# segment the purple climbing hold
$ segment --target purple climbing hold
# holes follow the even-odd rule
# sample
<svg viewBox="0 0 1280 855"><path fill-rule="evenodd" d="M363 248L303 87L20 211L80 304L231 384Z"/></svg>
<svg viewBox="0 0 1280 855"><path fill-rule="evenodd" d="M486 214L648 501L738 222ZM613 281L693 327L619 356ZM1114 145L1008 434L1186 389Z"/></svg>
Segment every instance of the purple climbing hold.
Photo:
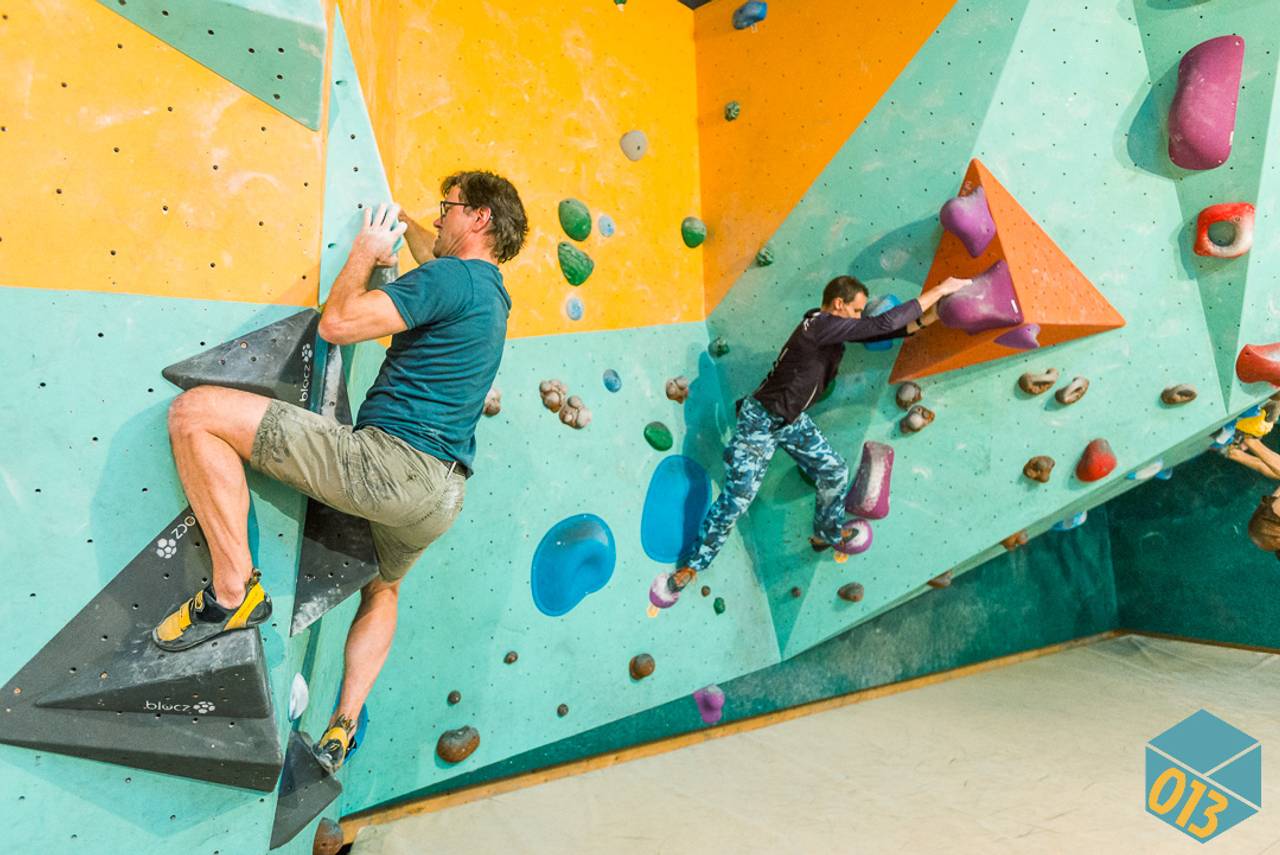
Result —
<svg viewBox="0 0 1280 855"><path fill-rule="evenodd" d="M1189 170L1215 169L1227 160L1232 149L1245 46L1244 39L1237 35L1225 35L1205 41L1189 50L1180 61L1177 88L1169 113L1169 157L1176 165Z"/></svg>
<svg viewBox="0 0 1280 855"><path fill-rule="evenodd" d="M672 590L670 583L670 573L663 572L656 576L650 588L649 595L650 602L656 609L665 609L671 607L678 601L680 592Z"/></svg>
<svg viewBox="0 0 1280 855"><path fill-rule="evenodd" d="M995 343L1018 350L1027 350L1039 348L1038 336L1041 329L1039 325L1033 323L1023 325L1000 335L995 339Z"/></svg>
<svg viewBox="0 0 1280 855"><path fill-rule="evenodd" d="M971 335L988 330L1019 325L1023 323L1023 315L1015 293L1009 268L1005 261L1000 260L974 279L971 284L939 302L937 308L939 319L945 326L962 330Z"/></svg>
<svg viewBox="0 0 1280 855"><path fill-rule="evenodd" d="M712 684L694 692L693 697L704 722L708 724L715 724L722 718L725 701L725 694L719 686Z"/></svg>
<svg viewBox="0 0 1280 855"><path fill-rule="evenodd" d="M751 27L764 20L767 14L767 3L756 0L750 0L741 6L734 12L732 20L734 28L739 30Z"/></svg>
<svg viewBox="0 0 1280 855"><path fill-rule="evenodd" d="M832 545L835 550L846 555L857 555L868 550L872 544L872 528L870 522L864 519L857 519L845 523L844 530L851 533L845 539Z"/></svg>
<svg viewBox="0 0 1280 855"><path fill-rule="evenodd" d="M883 519L889 514L890 482L894 456L892 447L882 443L869 441L864 443L860 465L853 484L845 498L845 509L851 514L868 519Z"/></svg>
<svg viewBox="0 0 1280 855"><path fill-rule="evenodd" d="M984 190L980 186L968 195L958 196L949 200L942 206L939 216L942 226L957 237L963 244L971 257L977 258L985 251L996 234L996 226L989 209Z"/></svg>

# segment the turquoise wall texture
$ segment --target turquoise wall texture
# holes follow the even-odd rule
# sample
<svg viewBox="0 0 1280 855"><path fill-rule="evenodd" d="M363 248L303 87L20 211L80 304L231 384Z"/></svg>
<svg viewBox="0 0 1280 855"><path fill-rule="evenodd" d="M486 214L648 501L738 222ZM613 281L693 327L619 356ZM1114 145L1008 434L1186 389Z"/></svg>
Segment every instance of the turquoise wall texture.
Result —
<svg viewBox="0 0 1280 855"><path fill-rule="evenodd" d="M1143 2L1086 11L1046 0L959 3L773 236L776 264L747 270L707 322L511 340L498 378L503 410L480 423L479 451L462 518L405 581L398 641L369 703L370 731L340 778L346 789L330 816L693 728L692 690L719 681L729 693L728 720L1100 631L1121 624L1252 643L1274 643L1274 618L1237 619L1265 597L1241 595L1202 573L1203 586L1156 584L1197 549L1222 550L1209 534L1182 535L1195 520L1238 520L1236 481L1197 458L1169 483L1152 483L1074 532L1041 534L1057 521L1139 485L1125 475L1159 458L1170 467L1201 452L1212 430L1271 390L1240 385L1229 368L1241 343L1280 340L1269 284L1280 249L1267 230L1276 219L1276 158L1267 156L1278 50L1262 4L1241 0L1167 9ZM721 449L732 427L733 401L755 387L794 325L832 275L855 273L878 294L916 295L938 242L937 208L956 191L970 158L979 157L1129 322L1113 332L927 379L920 384L937 420L921 434L902 436L888 376L895 355L851 347L833 395L813 410L818 423L855 466L864 440L890 442L896 451L892 514L876 525L873 549L841 565L808 550L812 493L787 459L776 459L755 506L709 572L675 609L646 617L649 581L672 564L648 557L640 533L649 481L664 458L683 453L722 483ZM176 390L159 378L161 367L292 313L288 306L0 288L0 353L11 383L0 417L8 441L0 450L5 524L0 547L18 594L0 601L0 619L19 631L0 653L0 671L16 673L184 504L166 443L165 411ZM0 803L14 839L51 852L122 849L259 852L271 826L275 796L1 745ZM276 601L276 620L262 632L277 713L297 672L312 684L311 705L296 726L317 734L333 705L351 600L293 639L286 637L304 503L297 494L252 475L264 578ZM1162 128L1178 58L1195 43L1230 31L1248 41L1235 151L1227 167L1194 176L1168 166ZM339 17L334 28L320 292L325 293L368 198L390 194ZM540 611L532 596L532 561L555 524L584 513L604 520L617 552L606 584L557 617ZM1190 222L1203 204L1243 198L1256 202L1259 240L1248 257L1204 262L1189 254ZM1016 392L1019 374L1052 366L1091 379L1089 394L1070 408ZM583 399L594 419L575 431L542 406L538 384L554 377ZM1091 438L1108 438L1121 463L1108 479L1084 485L1070 471ZM478 752L455 767L433 754L439 732L469 723L482 733ZM380 351L370 344L348 352L352 402L357 405L379 366ZM1024 461L1039 453L1058 459L1053 480L1040 486L1020 476ZM1160 390L1174 383L1196 383L1200 398L1178 409L1159 405ZM1238 564L1260 591L1271 566L1241 546ZM675 448L655 452L641 433L655 419L671 427ZM694 381L684 405L666 400L664 382L679 374ZM655 674L635 682L626 667L639 652L655 657ZM1022 528L1038 539L1008 556L999 541ZM854 605L834 596L845 581L862 582L866 598ZM951 588L934 592L924 583L949 569L958 575ZM706 350L716 335L733 347L716 360ZM308 851L309 828L282 852ZM1180 563L1152 561L1160 550L1179 550ZM622 378L616 393L603 384L606 369Z"/></svg>
<svg viewBox="0 0 1280 855"><path fill-rule="evenodd" d="M1128 322L1122 329L923 380L924 402L938 415L921 434L902 436L888 376L895 355L850 348L833 396L813 410L819 424L855 465L864 440L889 442L896 452L892 513L874 524L875 545L843 566L812 557L803 546L811 508L789 461L777 461L752 512L748 536L768 593L785 658L925 589L923 582L950 568L964 570L1017 530L1036 532L1131 485L1124 477L1174 448L1185 457L1210 429L1268 392L1219 371L1220 350L1234 358L1239 337L1268 341L1280 335L1280 316L1244 306L1237 316L1206 300L1204 275L1256 282L1253 269L1274 262L1274 250L1264 238L1243 260L1211 264L1188 262L1191 219L1187 186L1256 197L1261 223L1275 205L1264 155L1276 64L1261 5L1245 3L1174 9L1162 15L1167 31L1149 33L1147 3L1083 13L1062 3L1022 1L958 4L774 235L775 264L748 270L707 322L713 334L744 343L721 363L726 400L749 392L764 374L782 341L832 275L855 273L877 294L917 295L941 233L936 210L955 192L971 157L979 157ZM1250 43L1235 147L1229 167L1194 176L1165 165L1161 84L1187 48L1219 32L1242 31ZM1069 408L1017 392L1019 374L1051 367L1093 383L1084 399ZM1086 485L1071 475L1084 446L1095 437L1107 438L1119 459L1117 471L1102 481ZM1037 453L1054 457L1059 465L1048 485L1022 478L1022 463ZM1199 399L1178 409L1159 403L1162 388L1184 381L1199 387ZM844 579L863 582L867 596L852 607L831 595ZM796 603L787 592L796 584L812 594Z"/></svg>

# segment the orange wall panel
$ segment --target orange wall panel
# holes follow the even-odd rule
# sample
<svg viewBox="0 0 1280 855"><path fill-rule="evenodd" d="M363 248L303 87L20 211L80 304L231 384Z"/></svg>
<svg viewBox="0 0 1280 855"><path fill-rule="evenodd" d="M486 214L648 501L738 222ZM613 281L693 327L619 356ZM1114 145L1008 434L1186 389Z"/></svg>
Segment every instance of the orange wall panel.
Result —
<svg viewBox="0 0 1280 855"><path fill-rule="evenodd" d="M5 285L303 305L315 302L323 173L321 137L92 0L43 0L38 4L9 4L0 34L0 56L4 56L7 78L0 95L0 169L6 191L0 199L0 283Z"/></svg>
<svg viewBox="0 0 1280 855"><path fill-rule="evenodd" d="M731 19L735 3L714 2L695 11L702 196L709 237L704 247L706 312L713 310L824 168L875 105L954 4L954 0L910 0L889 4L847 0L806 0L802 3L770 4L768 17L753 29L733 30ZM724 104L736 100L742 105L739 119L729 122L724 119Z"/></svg>

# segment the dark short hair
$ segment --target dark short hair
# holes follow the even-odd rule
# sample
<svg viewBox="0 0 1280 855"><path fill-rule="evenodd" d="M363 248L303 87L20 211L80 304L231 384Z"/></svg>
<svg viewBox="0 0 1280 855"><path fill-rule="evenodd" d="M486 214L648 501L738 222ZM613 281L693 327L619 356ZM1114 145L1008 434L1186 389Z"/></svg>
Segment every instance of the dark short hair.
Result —
<svg viewBox="0 0 1280 855"><path fill-rule="evenodd" d="M446 197L453 188L458 187L460 200L470 208L488 208L491 213L489 232L493 242L493 253L499 263L508 261L516 256L522 248L528 233L527 217L517 191L510 181L494 173L486 171L459 171L448 176L441 182L441 191Z"/></svg>
<svg viewBox="0 0 1280 855"><path fill-rule="evenodd" d="M834 278L824 288L822 300L822 306L829 306L837 297L844 302L850 302L859 294L868 297L868 288L855 277L846 275Z"/></svg>

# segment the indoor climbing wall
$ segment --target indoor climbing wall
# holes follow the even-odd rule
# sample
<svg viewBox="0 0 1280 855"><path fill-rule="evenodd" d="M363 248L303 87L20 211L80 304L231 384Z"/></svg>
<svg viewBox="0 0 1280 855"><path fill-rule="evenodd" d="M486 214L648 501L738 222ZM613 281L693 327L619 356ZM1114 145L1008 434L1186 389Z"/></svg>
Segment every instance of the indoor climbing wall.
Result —
<svg viewBox="0 0 1280 855"><path fill-rule="evenodd" d="M1088 14L1036 0L957 5L769 240L773 264L747 269L709 319L710 332L744 344L721 361L727 402L752 390L803 311L816 304L827 279L848 272L866 281L874 296L919 294L942 238L938 209L959 191L971 158L977 157L1126 322L1123 327L1062 344L920 379L922 401L937 417L919 433L907 433L887 379L903 345L879 352L852 345L832 396L814 408L817 421L855 467L864 441L888 442L895 451L890 514L874 521L871 549L841 565L807 552L812 499L794 466L784 456L772 470L751 513L750 533L785 658L920 592L940 573L963 570L1000 551L1002 540L1024 529L1032 537L1129 485L1207 446L1212 430L1271 391L1267 384L1244 385L1220 372L1214 351L1222 333L1203 299L1199 269L1251 271L1273 263L1274 248L1260 239L1245 259L1192 261L1193 218L1182 199L1188 182L1207 188L1220 173L1228 187L1214 201L1247 192L1258 207L1259 235L1275 202L1266 180L1238 181L1270 164L1264 153L1274 88L1275 54L1259 10L1228 5L1163 12L1168 19L1184 16L1177 36L1169 22L1158 59L1133 8ZM1249 43L1239 109L1256 130L1238 133L1228 167L1195 175L1168 165L1162 115L1152 103L1164 77L1190 47L1219 33L1241 32ZM1020 374L1058 368L1057 391L1081 376L1091 383L1079 402L1063 405L1051 391L1034 396L1018 389ZM1073 472L1087 445L1097 437L1107 440L1119 463L1103 480L1085 483ZM1245 312L1250 341L1272 342L1280 331L1274 312ZM1041 454L1058 463L1047 484L1023 476L1023 464ZM1200 395L1189 404L1164 405L1161 390L1181 382L1195 385ZM861 603L844 602L833 593L850 580L865 586ZM1238 350L1233 329L1223 352Z"/></svg>
<svg viewBox="0 0 1280 855"><path fill-rule="evenodd" d="M705 247L705 293L708 312L716 306L769 241L801 197L894 82L954 4L956 0L931 0L894 4L849 3L845 0L808 0L801 4L772 4L763 22L737 30L731 12L741 4L720 0L696 13L698 119L700 166L705 217L713 237ZM942 107L900 90L900 96L930 112Z"/></svg>

